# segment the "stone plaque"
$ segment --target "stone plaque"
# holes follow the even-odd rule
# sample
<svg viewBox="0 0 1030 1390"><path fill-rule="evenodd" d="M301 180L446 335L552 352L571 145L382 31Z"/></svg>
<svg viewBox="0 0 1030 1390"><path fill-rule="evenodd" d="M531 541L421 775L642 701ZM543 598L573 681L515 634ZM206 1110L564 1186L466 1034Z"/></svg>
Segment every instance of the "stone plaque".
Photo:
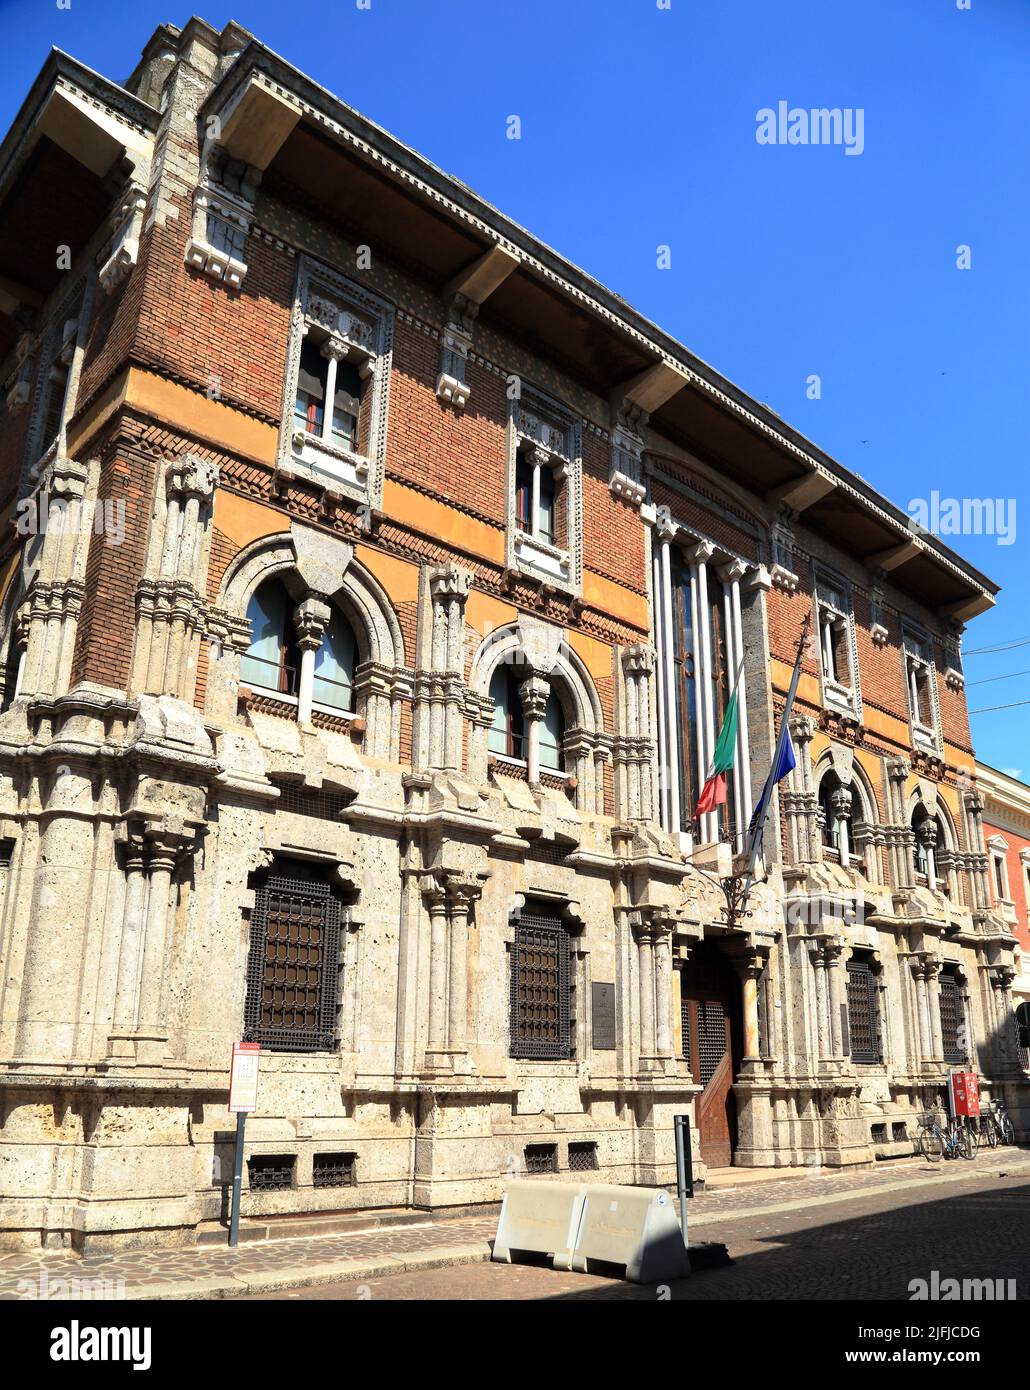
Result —
<svg viewBox="0 0 1030 1390"><path fill-rule="evenodd" d="M604 983L592 982L591 990L592 1049L597 1050L615 1050L616 1042L615 983Z"/></svg>

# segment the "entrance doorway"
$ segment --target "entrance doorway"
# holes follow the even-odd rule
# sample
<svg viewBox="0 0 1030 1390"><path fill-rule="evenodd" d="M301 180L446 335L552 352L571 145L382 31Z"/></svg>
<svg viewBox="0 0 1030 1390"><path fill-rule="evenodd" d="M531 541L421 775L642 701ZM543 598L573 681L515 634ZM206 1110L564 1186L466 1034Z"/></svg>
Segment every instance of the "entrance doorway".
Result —
<svg viewBox="0 0 1030 1390"><path fill-rule="evenodd" d="M716 940L708 938L691 946L690 954L681 971L681 1004L682 1050L694 1082L702 1088L694 1106L702 1159L708 1167L730 1167L737 1138L736 1104L732 1088L741 1055L740 982L736 972Z"/></svg>

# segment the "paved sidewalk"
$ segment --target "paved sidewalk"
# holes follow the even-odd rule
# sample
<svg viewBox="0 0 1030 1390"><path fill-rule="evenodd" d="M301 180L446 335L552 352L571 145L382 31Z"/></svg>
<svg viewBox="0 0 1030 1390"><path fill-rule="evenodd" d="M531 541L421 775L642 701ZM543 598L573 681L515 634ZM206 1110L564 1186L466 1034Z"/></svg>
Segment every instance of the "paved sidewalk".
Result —
<svg viewBox="0 0 1030 1390"><path fill-rule="evenodd" d="M357 1233L299 1237L251 1243L234 1250L213 1246L131 1251L84 1257L62 1252L0 1254L0 1300L90 1298L161 1299L205 1299L228 1298L337 1283L365 1281L413 1271L437 1269L488 1261L496 1216L443 1220ZM690 1205L690 1229L704 1240L706 1226L891 1192L910 1191L913 1202L954 1182L1030 1171L1030 1150L1011 1149L980 1156L974 1163L956 1161L931 1167L921 1162L845 1174L824 1169L766 1184L749 1183L699 1195Z"/></svg>

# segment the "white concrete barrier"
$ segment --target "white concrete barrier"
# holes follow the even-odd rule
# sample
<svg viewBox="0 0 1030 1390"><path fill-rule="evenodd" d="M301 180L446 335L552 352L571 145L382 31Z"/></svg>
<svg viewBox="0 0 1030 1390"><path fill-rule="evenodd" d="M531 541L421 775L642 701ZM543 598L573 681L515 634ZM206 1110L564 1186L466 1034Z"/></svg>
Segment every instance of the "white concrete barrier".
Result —
<svg viewBox="0 0 1030 1390"><path fill-rule="evenodd" d="M518 1180L508 1183L505 1189L492 1256L493 1260L511 1263L524 1254L543 1254L551 1256L554 1268L569 1269L579 1224L584 1187L581 1183L553 1181Z"/></svg>
<svg viewBox="0 0 1030 1390"><path fill-rule="evenodd" d="M625 1266L627 1280L644 1283L664 1281L689 1276L689 1259L672 1199L665 1191L638 1187L592 1184L584 1186L579 1230L574 1249L572 1268L586 1272L593 1261Z"/></svg>
<svg viewBox="0 0 1030 1390"><path fill-rule="evenodd" d="M673 1202L666 1191L636 1187L539 1180L520 1180L509 1183L504 1192L492 1259L511 1263L528 1254L547 1254L555 1268L587 1272L596 1263L624 1266L626 1279L635 1282L658 1282L688 1276L690 1265Z"/></svg>

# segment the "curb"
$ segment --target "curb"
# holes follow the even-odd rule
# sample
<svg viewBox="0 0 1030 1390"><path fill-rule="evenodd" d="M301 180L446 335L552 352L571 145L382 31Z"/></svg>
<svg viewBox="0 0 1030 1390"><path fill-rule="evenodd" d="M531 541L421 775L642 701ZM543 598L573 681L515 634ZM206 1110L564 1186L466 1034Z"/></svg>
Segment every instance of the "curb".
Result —
<svg viewBox="0 0 1030 1390"><path fill-rule="evenodd" d="M339 1261L318 1267L302 1266L249 1274L233 1274L225 1278L206 1276L193 1281L156 1285L135 1295L132 1301L160 1301L165 1300L202 1301L237 1298L258 1293L269 1293L283 1290L315 1287L340 1282L361 1282L417 1270L430 1270L489 1261L492 1247L486 1241L448 1247L443 1246L424 1252Z"/></svg>

